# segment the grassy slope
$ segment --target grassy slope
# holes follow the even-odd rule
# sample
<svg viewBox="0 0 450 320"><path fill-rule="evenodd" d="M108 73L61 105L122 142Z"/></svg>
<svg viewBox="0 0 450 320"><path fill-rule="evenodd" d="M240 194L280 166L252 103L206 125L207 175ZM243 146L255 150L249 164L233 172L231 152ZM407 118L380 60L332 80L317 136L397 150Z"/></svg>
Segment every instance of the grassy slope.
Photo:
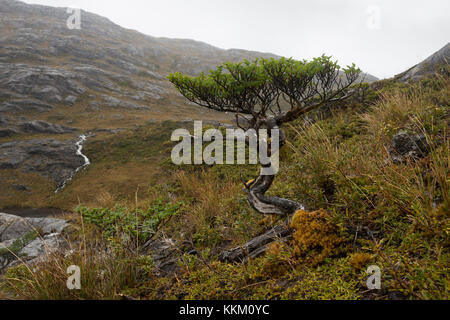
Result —
<svg viewBox="0 0 450 320"><path fill-rule="evenodd" d="M370 102L363 105L356 101L315 116L316 123L305 127L300 120L289 128L289 146L283 151L281 173L270 192L305 203L311 212L297 212L293 225L297 232L291 242L272 244L267 255L242 264L229 264L218 261L217 256L221 249L239 245L277 222L275 218L260 216L250 209L241 190L240 173L249 178L256 174L255 167L194 167L176 168L166 161L171 145L165 142L174 123L167 123L153 129L147 125L132 133L116 138L94 141L87 148L87 152L94 160L94 165L73 182L62 200L70 202L80 194L84 194L82 202L90 206L104 206L102 210L83 209L84 223L74 216L79 226L70 235L75 244L82 239L89 244L68 257L56 255L33 274L24 267L11 269L6 278L5 289L21 298L120 298L121 294L144 299L354 299L369 298L449 299L449 262L449 165L448 116L450 96L449 79L440 77L412 86L388 82L379 84L380 90L371 93ZM143 225L150 215L153 219L152 230L183 244L178 254L181 271L175 276L156 276L151 259L138 249L152 236L143 232ZM412 132L424 132L433 146L431 153L421 161L395 165L389 160L387 148L393 135L402 129ZM84 274L82 291L68 292L65 288L66 275L64 266L74 264L81 265ZM367 278L366 267L372 264L380 266L382 273L382 291L368 291L365 284ZM116 248L115 253L93 254L90 248L106 242ZM31 280L22 283L14 278Z"/></svg>
<svg viewBox="0 0 450 320"><path fill-rule="evenodd" d="M93 132L97 129L121 129L119 133L113 134L106 132L96 132L94 136L89 137L83 152L91 159L93 164L76 176L78 177L61 193L55 196L56 185L52 180L33 173L16 170L0 170L0 180L8 182L0 185L0 209L11 207L27 207L38 208L55 207L70 211L80 202L95 205L102 205L95 202L95 198L102 192L112 193L114 200L133 194L140 184L147 185L148 181L157 170L157 165L153 162L162 160L160 150L165 142L170 139L171 130L172 126L164 127L164 141L154 141L161 131L160 124L173 119L185 120L188 113L202 119L217 119L223 122L229 121L225 115L216 116L212 113L199 114L198 108L189 107L193 110L182 108L178 111L172 107L168 107L164 113L157 114L152 111L148 112L111 109L105 109L100 112L77 113L73 114L63 108L50 112L31 115L29 119L37 119L65 125L70 118L74 122L69 125L79 129L81 133L73 134L54 135L46 134L21 134L6 138L0 138L0 143L18 140L41 139L76 140L78 135L82 133ZM11 188L13 184L28 186L29 191L25 192ZM136 156L132 153L136 147L141 152L147 153ZM105 150L112 150L111 158L104 157ZM179 122L177 128L186 125ZM136 157L141 157L136 164ZM147 138L152 134L154 138Z"/></svg>

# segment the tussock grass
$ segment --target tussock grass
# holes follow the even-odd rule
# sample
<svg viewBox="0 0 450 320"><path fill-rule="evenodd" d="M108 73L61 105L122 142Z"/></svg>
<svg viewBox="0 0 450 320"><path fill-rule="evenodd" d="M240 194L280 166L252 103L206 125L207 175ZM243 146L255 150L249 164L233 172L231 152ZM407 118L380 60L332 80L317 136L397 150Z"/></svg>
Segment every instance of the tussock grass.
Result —
<svg viewBox="0 0 450 320"><path fill-rule="evenodd" d="M295 155L294 164L285 176L286 180L297 171L302 171L302 178L295 188L295 194L311 208L325 208L334 214L334 219L344 232L350 233L347 240L352 241L355 252L362 254L375 254L376 261L383 266L390 279L386 283L391 290L418 299L440 299L449 297L449 279L445 265L450 260L449 245L449 167L448 106L440 104L450 91L448 79L438 77L429 88L420 83L402 90L398 89L383 93L377 103L360 116L367 130L365 134L342 136L339 126L341 116L318 122L310 126L294 126L295 139L290 146ZM430 146L429 154L423 159L409 161L403 164L394 164L390 158L388 150L393 135L404 129L411 134L424 134ZM352 121L352 116L347 115L347 120Z"/></svg>
<svg viewBox="0 0 450 320"><path fill-rule="evenodd" d="M251 213L247 206L244 195L242 190L243 186L241 182L229 176L218 179L217 175L213 172L204 171L198 172L188 172L180 171L175 174L175 179L178 181L180 189L180 197L190 199L190 204L180 221L184 226L183 233L186 238L192 237L193 242L202 247L206 246L213 247L220 245L224 242L235 242L244 241L250 232L255 231L258 227L256 223L256 219L257 215Z"/></svg>
<svg viewBox="0 0 450 320"><path fill-rule="evenodd" d="M67 240L65 248L58 251L50 251L47 247L45 255L40 261L31 265L23 262L17 266L11 268L2 276L0 284L0 293L8 299L31 300L79 300L120 299L125 290L136 285L139 272L139 254L135 251L113 248L107 244L100 234L90 227L85 228L83 219L78 217L79 227L67 234ZM81 290L68 290L67 283L70 274L67 273L68 267L74 265L81 268Z"/></svg>

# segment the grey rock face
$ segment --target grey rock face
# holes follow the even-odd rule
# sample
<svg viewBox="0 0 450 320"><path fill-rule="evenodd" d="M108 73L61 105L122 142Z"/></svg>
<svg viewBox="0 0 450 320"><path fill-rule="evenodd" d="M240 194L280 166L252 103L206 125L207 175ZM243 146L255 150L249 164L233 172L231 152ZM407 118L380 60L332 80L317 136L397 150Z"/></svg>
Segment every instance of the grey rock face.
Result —
<svg viewBox="0 0 450 320"><path fill-rule="evenodd" d="M392 145L389 150L390 155L394 163L404 163L410 160L416 160L425 157L429 153L430 147L424 134L419 134L411 135L403 131L402 130L392 138Z"/></svg>
<svg viewBox="0 0 450 320"><path fill-rule="evenodd" d="M262 56L275 57L274 55L235 50L224 50L199 42L187 40L175 40L155 38L122 28L107 19L94 14L82 11L82 33L67 28L66 23L69 15L64 8L55 8L38 5L31 5L13 0L0 0L0 29L9 31L0 34L0 98L5 97L0 103L0 112L17 112L22 113L31 110L45 111L56 106L76 106L82 96L88 91L96 92L95 96L117 94L124 103L117 104L119 108L142 109L152 101L162 99L175 92L166 78L168 73L177 71L194 74L198 74L226 61L235 61ZM137 104L129 100L139 101Z"/></svg>
<svg viewBox="0 0 450 320"><path fill-rule="evenodd" d="M119 108L139 110L148 109L146 110L152 109L149 107L144 105L140 105L132 103L128 101L126 101L120 100L114 97L106 95L102 95L103 101L103 105L108 107L115 108ZM91 107L98 107L98 105L92 103Z"/></svg>
<svg viewBox="0 0 450 320"><path fill-rule="evenodd" d="M18 134L18 131L14 129L8 128L6 129L0 129L0 138L4 137L8 137Z"/></svg>
<svg viewBox="0 0 450 320"><path fill-rule="evenodd" d="M20 255L27 257L27 259L32 261L37 259L45 254L50 252L55 251L63 244L63 242L58 233L53 233L40 238L35 239L31 242L20 251Z"/></svg>
<svg viewBox="0 0 450 320"><path fill-rule="evenodd" d="M0 213L0 273L6 269L19 263L17 256L23 261L30 264L36 262L40 259L45 259L47 253L60 249L65 244L60 234L70 225L64 220L49 218L23 218L16 216L3 213Z"/></svg>
<svg viewBox="0 0 450 320"><path fill-rule="evenodd" d="M24 64L14 64L2 63L0 66L3 72L0 78L0 84L2 88L18 94L30 95L42 101L61 102L61 97L71 94L79 95L85 92L85 88L83 88L74 81L77 75L64 69L59 69L47 67L36 67Z"/></svg>
<svg viewBox="0 0 450 320"><path fill-rule="evenodd" d="M69 178L73 172L84 164L84 159L76 154L77 149L75 145L75 141L70 140L66 141L59 141L51 139L36 139L25 141L16 141L0 144L0 169L15 169L19 168L27 172L36 172L45 177L49 177L59 185Z"/></svg>
<svg viewBox="0 0 450 320"><path fill-rule="evenodd" d="M0 138L6 137L10 137L20 133L25 133L34 134L38 133L53 134L59 134L72 133L78 130L77 129L62 125L49 123L44 121L36 120L30 121L20 122L14 126L7 128L0 128ZM6 120L2 122L0 117L0 125L5 124L12 124L11 121L6 121Z"/></svg>
<svg viewBox="0 0 450 320"><path fill-rule="evenodd" d="M145 109L145 103L134 104L128 99L146 102L161 99L162 95L167 95L170 86L165 77L166 73L151 71L160 68L148 63L147 54L164 51L155 39L124 29L104 18L87 12L82 12L82 22L83 34L67 29L66 22L69 15L64 8L55 8L37 5L30 5L14 0L0 0L0 27L5 31L0 37L0 112L10 112L23 113L29 111L45 111L59 105L74 106L88 90L99 93L121 93L124 87L136 89L139 93L126 94L119 107L131 109ZM142 85L134 83L136 75L141 79Z"/></svg>
<svg viewBox="0 0 450 320"><path fill-rule="evenodd" d="M9 119L6 117L0 117L0 126L4 126L8 124L9 123Z"/></svg>
<svg viewBox="0 0 450 320"><path fill-rule="evenodd" d="M61 233L69 224L64 220L49 218L22 218L17 216L1 213L0 214L0 242L17 239L24 235L28 232L34 230L38 230L41 235L45 235L55 233Z"/></svg>
<svg viewBox="0 0 450 320"><path fill-rule="evenodd" d="M422 62L403 73L395 77L400 81L405 82L412 81L416 81L427 75L432 74L436 72L437 68L450 62L450 42L448 44L428 58Z"/></svg>
<svg viewBox="0 0 450 320"><path fill-rule="evenodd" d="M20 125L20 127L23 132L30 133L46 133L59 134L70 133L76 131L76 129L61 125L48 123L44 121L42 121L34 120L36 121L26 122Z"/></svg>
<svg viewBox="0 0 450 320"><path fill-rule="evenodd" d="M74 96L70 95L68 96L64 99L64 103L68 105L73 105L77 102L78 98Z"/></svg>
<svg viewBox="0 0 450 320"><path fill-rule="evenodd" d="M178 95L166 78L170 72L179 72L195 75L205 72L225 62L237 62L246 59L252 60L259 57L278 58L272 54L233 49L223 50L199 41L161 38L156 38L123 28L100 16L85 11L81 13L82 32L68 29L66 23L69 16L65 8L56 8L38 5L30 5L14 0L0 0L0 28L7 31L0 34L0 112L14 112L23 113L29 110L47 111L49 108L62 106L71 107L86 98L85 93L91 91L97 96L105 95L118 97L122 102L117 104L119 108L134 109L144 109L154 101ZM368 76L369 83L375 78Z"/></svg>
<svg viewBox="0 0 450 320"><path fill-rule="evenodd" d="M50 110L54 108L53 106L45 103L43 103L34 99L14 99L0 104L0 114L3 112L16 112L25 113L29 111L36 111L41 112Z"/></svg>

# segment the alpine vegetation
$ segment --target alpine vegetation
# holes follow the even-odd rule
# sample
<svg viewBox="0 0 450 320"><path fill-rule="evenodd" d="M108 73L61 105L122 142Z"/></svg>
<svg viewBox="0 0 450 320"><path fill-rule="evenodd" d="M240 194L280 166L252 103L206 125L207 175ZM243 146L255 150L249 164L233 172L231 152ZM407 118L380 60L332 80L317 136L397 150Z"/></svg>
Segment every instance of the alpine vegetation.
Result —
<svg viewBox="0 0 450 320"><path fill-rule="evenodd" d="M280 149L286 144L286 138L282 126L317 108L345 100L356 90L352 90L353 85L358 81L361 71L354 65L342 69L337 62L333 62L330 57L324 55L309 61L297 61L293 59L257 59L252 62L247 60L242 63L225 63L213 70L207 75L203 73L196 78L178 73L170 74L169 80L183 96L192 102L206 108L218 111L236 113L236 123L238 127L246 131L251 129L255 130L258 139L263 138L260 134L260 129L267 129L268 139L272 139L273 130L278 133ZM262 164L262 169L259 177L245 184L248 199L253 208L263 214L290 215L303 207L294 201L266 195L275 178L276 171L269 172L263 169L272 167L271 163ZM269 158L279 150L268 150Z"/></svg>

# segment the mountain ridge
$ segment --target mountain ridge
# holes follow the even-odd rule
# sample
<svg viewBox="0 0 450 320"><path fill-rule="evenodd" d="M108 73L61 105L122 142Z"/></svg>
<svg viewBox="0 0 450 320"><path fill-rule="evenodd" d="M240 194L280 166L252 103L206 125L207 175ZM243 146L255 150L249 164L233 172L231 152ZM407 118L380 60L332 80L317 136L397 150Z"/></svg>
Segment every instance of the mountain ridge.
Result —
<svg viewBox="0 0 450 320"><path fill-rule="evenodd" d="M437 68L449 63L450 59L450 42L443 47L427 58L421 62L402 73L394 77L395 79L403 82L412 81L416 81L423 77L435 72Z"/></svg>

